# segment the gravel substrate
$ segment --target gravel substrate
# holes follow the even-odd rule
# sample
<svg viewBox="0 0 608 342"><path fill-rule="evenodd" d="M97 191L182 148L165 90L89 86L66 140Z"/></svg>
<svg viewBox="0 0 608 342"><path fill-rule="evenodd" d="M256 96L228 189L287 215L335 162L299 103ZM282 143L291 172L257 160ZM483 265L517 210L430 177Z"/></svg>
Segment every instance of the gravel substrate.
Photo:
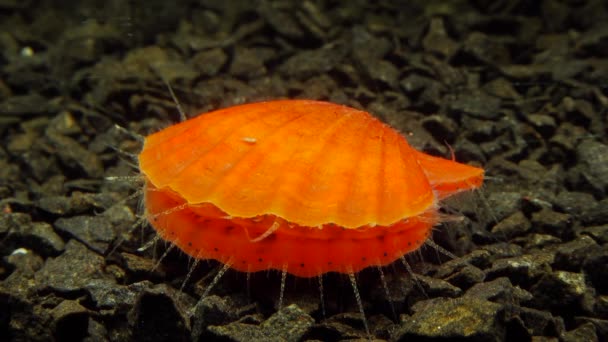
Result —
<svg viewBox="0 0 608 342"><path fill-rule="evenodd" d="M375 268L356 275L372 337L392 341L608 341L608 2L600 0L490 1L178 1L83 1L77 2L0 0L0 323L0 340L29 341L191 341L334 341L368 338L347 275L330 274L323 278L323 306L317 281L288 277L283 308L278 309L280 274L266 271L249 276L229 270L199 306L192 320L188 315L221 266L214 262L197 263L162 243L140 250L155 234L142 223L136 155L141 145L130 132L145 135L179 121L179 114L164 82L170 84L188 116L231 105L278 98L303 98L325 100L365 109L401 131L414 147L449 158L452 149L458 161L484 166L488 176L482 191L460 195L443 203L448 221L435 229L433 242L459 257L453 260L429 245L407 257L416 278L400 263L383 269L384 282Z"/></svg>

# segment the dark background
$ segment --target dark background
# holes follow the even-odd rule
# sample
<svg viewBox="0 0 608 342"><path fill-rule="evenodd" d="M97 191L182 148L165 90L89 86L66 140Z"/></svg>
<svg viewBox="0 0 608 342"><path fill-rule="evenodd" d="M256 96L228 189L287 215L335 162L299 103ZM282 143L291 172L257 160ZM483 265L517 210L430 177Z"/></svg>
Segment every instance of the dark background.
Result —
<svg viewBox="0 0 608 342"><path fill-rule="evenodd" d="M216 262L198 262L184 288L179 290L194 261L160 243L142 252L136 250L155 236L150 228L142 228L137 162L131 158L141 146L129 132L145 135L177 122L180 116L163 80L170 84L188 115L241 103L280 98L305 98L327 100L367 110L404 133L414 147L449 158L451 147L458 161L484 166L488 177L481 191L456 197L443 205L448 221L435 229L434 242L460 257L452 260L429 246L407 258L417 276L417 284L400 263L384 269L385 282L373 268L356 275L371 332L376 338L409 341L441 339L483 341L591 341L608 339L608 137L608 3L594 0L496 1L32 1L0 0L0 254L0 339L23 341L74 340L337 340L367 338L349 282L346 276L331 274L324 278L324 308L320 305L318 281L288 277L285 304L295 304L277 312L280 275L270 271L249 275L229 271L202 304L194 320L186 317L218 269Z"/></svg>

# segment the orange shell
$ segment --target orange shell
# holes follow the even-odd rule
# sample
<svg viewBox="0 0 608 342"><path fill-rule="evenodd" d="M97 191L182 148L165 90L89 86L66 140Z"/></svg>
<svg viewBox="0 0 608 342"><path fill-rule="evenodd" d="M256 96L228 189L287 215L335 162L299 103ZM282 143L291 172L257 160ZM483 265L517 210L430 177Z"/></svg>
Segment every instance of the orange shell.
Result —
<svg viewBox="0 0 608 342"><path fill-rule="evenodd" d="M169 188L178 193L190 204L211 203L233 217L253 217L263 214L272 214L303 226L317 226L327 223L334 223L346 228L356 228L368 224L389 225L401 219L421 214L435 204L435 197L426 175L418 164L414 151L399 133L365 112L344 106L318 101L287 100L257 103L233 107L208 113L148 136L139 158L141 170L156 188Z"/></svg>
<svg viewBox="0 0 608 342"><path fill-rule="evenodd" d="M282 100L235 106L201 115L148 136L139 158L140 168L146 179L146 202L148 218L162 237L173 242L191 256L229 262L242 272L272 268L285 270L295 275L308 277L331 271L356 271L373 264L384 265L421 245L436 222L437 200L457 192L478 187L484 178L482 169L427 155L413 149L399 133L364 111L325 102L302 100ZM270 231L272 235L262 239L255 239ZM370 250L370 255L359 257L363 250Z"/></svg>

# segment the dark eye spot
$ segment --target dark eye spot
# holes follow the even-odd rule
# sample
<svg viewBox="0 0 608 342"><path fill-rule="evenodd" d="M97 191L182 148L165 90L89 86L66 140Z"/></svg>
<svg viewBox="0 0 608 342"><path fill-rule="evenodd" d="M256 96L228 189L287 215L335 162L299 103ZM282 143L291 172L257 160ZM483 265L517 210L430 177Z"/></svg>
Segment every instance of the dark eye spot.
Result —
<svg viewBox="0 0 608 342"><path fill-rule="evenodd" d="M219 251L217 247L214 247L214 251L217 252Z"/></svg>
<svg viewBox="0 0 608 342"><path fill-rule="evenodd" d="M304 267L304 263L301 263L300 266L301 267L303 268Z"/></svg>

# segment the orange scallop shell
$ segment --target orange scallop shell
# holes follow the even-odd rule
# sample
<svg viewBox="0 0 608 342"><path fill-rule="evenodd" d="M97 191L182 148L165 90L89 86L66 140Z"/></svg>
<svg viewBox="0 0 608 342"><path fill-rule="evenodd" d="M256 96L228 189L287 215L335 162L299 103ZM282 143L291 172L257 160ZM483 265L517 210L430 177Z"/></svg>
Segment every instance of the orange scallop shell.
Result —
<svg viewBox="0 0 608 342"><path fill-rule="evenodd" d="M281 100L236 106L204 114L148 136L139 157L140 168L147 181L145 199L148 219L162 237L175 243L185 252L197 258L213 258L242 271L254 271L275 268L306 278L330 271L351 272L373 265L385 265L422 244L437 221L437 201L454 193L478 187L484 178L482 169L427 155L413 149L399 133L364 111L325 102L302 100Z"/></svg>

